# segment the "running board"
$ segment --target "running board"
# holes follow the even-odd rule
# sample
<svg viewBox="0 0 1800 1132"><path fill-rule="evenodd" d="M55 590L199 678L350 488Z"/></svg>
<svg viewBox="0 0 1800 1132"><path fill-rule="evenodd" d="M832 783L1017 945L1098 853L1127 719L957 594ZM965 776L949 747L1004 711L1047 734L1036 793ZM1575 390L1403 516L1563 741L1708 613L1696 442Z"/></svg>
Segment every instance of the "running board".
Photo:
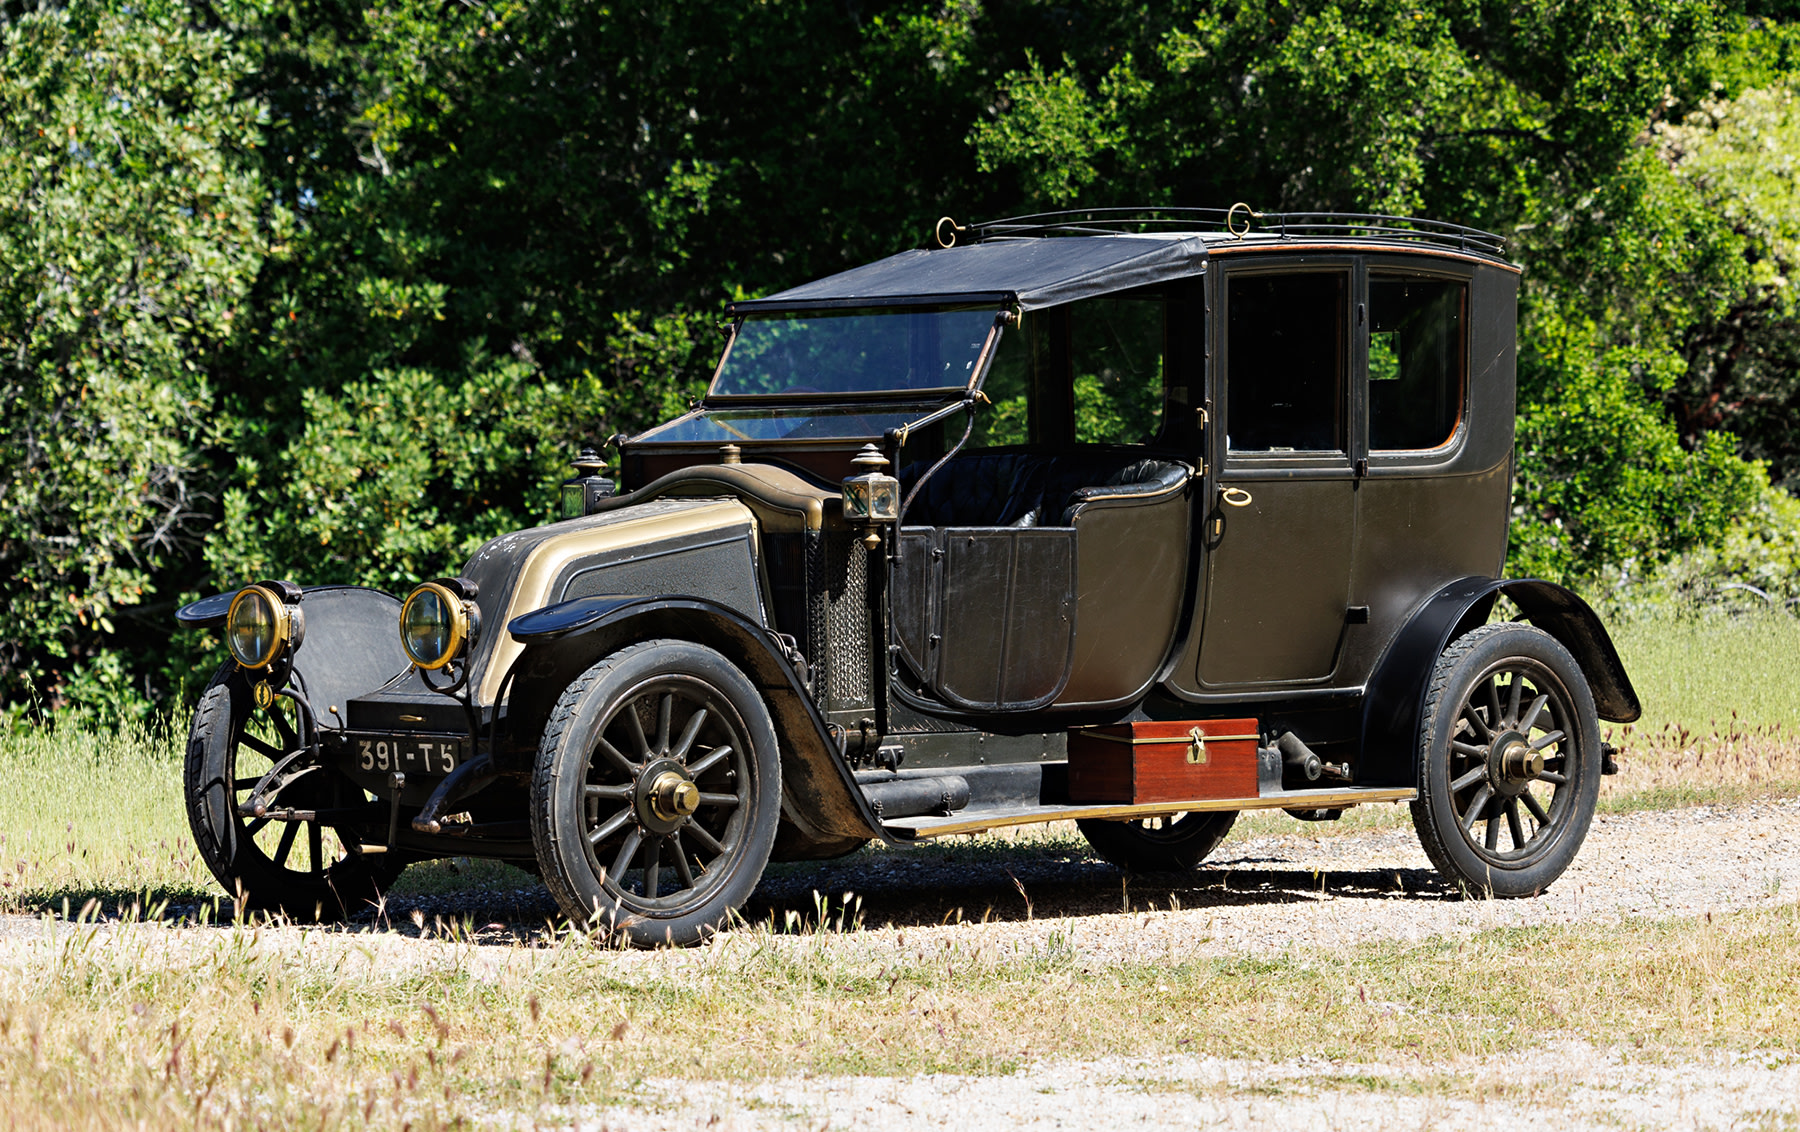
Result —
<svg viewBox="0 0 1800 1132"><path fill-rule="evenodd" d="M1417 795L1416 788L1346 788L1295 790L1265 796L1135 804L1044 805L1001 807L964 811L947 816L922 816L897 819L883 824L888 833L902 840L920 840L956 834L975 833L1003 827L1079 819L1131 820L1185 812L1273 809L1332 809L1367 803L1412 801Z"/></svg>

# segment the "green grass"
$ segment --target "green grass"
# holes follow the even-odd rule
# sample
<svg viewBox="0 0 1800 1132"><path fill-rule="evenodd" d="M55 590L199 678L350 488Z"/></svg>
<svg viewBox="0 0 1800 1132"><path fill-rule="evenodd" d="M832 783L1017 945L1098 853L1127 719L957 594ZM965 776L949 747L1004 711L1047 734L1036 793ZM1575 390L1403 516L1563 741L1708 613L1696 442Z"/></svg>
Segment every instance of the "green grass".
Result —
<svg viewBox="0 0 1800 1132"><path fill-rule="evenodd" d="M116 728L0 730L0 880L0 912L78 912L91 899L108 911L217 900L223 893L195 850L182 795L182 759L187 730L185 717L174 724L125 723ZM394 891L424 895L480 888L514 888L536 885L535 878L496 861L428 862L409 868Z"/></svg>
<svg viewBox="0 0 1800 1132"><path fill-rule="evenodd" d="M1800 619L1781 613L1749 613L1731 617L1652 617L1614 623L1608 627L1646 711L1636 731L1656 733L1672 725L1698 734L1735 717L1747 726L1800 729Z"/></svg>
<svg viewBox="0 0 1800 1132"><path fill-rule="evenodd" d="M72 899L76 909L90 897L110 903L177 901L211 895L217 886L194 851L181 794L181 755L186 719L177 726L127 723L113 729L0 731L0 885L0 911L30 910Z"/></svg>
<svg viewBox="0 0 1800 1132"><path fill-rule="evenodd" d="M1638 617L1612 625L1613 637L1645 709L1637 724L1607 729L1622 748L1620 776L1607 780L1601 808L1613 811L1735 801L1800 794L1800 620L1781 612L1751 611L1734 615Z"/></svg>

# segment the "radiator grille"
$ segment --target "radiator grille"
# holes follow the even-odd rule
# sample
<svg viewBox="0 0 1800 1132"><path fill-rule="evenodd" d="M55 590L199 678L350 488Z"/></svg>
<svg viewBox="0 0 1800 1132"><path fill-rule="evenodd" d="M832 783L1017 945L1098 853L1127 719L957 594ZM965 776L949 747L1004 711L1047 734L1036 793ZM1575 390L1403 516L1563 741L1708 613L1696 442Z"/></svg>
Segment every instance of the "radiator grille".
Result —
<svg viewBox="0 0 1800 1132"><path fill-rule="evenodd" d="M809 654L821 668L823 706L827 711L866 710L873 708L870 617L868 593L868 552L854 534L827 533L817 542L809 582Z"/></svg>

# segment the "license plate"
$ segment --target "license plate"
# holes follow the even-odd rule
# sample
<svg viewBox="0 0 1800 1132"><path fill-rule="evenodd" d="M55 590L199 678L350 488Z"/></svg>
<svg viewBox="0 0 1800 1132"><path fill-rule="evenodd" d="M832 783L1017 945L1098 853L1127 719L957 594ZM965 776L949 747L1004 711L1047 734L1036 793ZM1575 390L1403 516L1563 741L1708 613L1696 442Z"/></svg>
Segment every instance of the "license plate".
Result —
<svg viewBox="0 0 1800 1132"><path fill-rule="evenodd" d="M354 740L353 756L360 770L371 772L393 772L447 775L464 760L464 744L460 740L437 737L392 736L388 737L359 737Z"/></svg>

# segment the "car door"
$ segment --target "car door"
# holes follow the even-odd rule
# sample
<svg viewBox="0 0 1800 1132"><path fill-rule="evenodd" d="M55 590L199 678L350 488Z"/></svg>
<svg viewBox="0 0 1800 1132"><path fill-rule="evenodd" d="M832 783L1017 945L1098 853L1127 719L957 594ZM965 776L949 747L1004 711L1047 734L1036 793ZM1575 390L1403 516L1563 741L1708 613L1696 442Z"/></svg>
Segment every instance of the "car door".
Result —
<svg viewBox="0 0 1800 1132"><path fill-rule="evenodd" d="M1206 437L1214 468L1210 509L1204 513L1205 591L1196 676L1200 689L1312 683L1328 679L1338 664L1349 608L1355 524L1357 440L1353 432L1352 333L1353 260L1310 259L1253 267L1225 267L1216 292L1212 340L1219 346L1210 377L1213 407Z"/></svg>

